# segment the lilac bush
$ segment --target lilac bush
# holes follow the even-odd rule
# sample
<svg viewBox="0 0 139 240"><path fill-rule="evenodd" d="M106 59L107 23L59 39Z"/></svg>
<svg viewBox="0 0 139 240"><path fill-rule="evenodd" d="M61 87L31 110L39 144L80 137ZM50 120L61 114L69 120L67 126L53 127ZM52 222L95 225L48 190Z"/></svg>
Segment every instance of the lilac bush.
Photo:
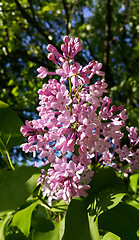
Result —
<svg viewBox="0 0 139 240"><path fill-rule="evenodd" d="M75 55L83 48L79 38L71 39L66 35L63 40L65 42L61 46L62 55L52 44L47 45L48 55L48 59L54 62L57 66L56 72L50 72L43 66L37 69L39 78L44 78L48 75L55 75L60 77L60 81L53 79L49 79L48 84L44 84L42 88L38 91L40 103L37 109L39 113L39 119L25 122L25 125L21 127L21 131L24 137L28 137L28 142L21 145L24 152L32 152L35 158L36 152L40 152L40 157L45 160L44 165L50 164L48 171L42 170L42 174L37 183L42 185L43 196L47 196L49 205L54 201L64 199L66 203L70 202L72 197L76 198L82 196L86 197L87 191L90 187L89 184L97 168L108 166L112 167L126 175L131 172L133 173L135 168L139 170L139 149L135 149L139 139L137 133L137 128L126 126L129 139L129 145L122 146L121 140L125 134L120 130L126 125L125 122L128 118L126 114L126 109L121 105L117 107L112 104L112 99L106 96L108 86L104 78L104 72L101 71L102 63L92 60L87 66L83 67L74 59ZM90 80L96 74L102 78L89 86Z"/></svg>

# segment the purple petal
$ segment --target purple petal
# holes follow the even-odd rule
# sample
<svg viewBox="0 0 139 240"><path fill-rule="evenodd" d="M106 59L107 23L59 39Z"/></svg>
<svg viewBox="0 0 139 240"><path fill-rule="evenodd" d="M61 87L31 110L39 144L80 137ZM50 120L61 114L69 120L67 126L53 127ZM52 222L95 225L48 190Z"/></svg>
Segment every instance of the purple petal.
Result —
<svg viewBox="0 0 139 240"><path fill-rule="evenodd" d="M36 70L40 73L36 76L39 78L43 78L47 76L47 70L43 67L42 66Z"/></svg>

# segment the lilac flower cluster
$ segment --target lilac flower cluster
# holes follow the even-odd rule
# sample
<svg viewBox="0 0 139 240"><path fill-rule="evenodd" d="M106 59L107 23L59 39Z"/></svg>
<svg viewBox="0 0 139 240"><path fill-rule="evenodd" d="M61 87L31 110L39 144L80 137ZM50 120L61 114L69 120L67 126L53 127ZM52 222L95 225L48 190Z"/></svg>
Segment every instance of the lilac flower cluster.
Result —
<svg viewBox="0 0 139 240"><path fill-rule="evenodd" d="M48 55L48 59L53 61L57 66L56 72L49 72L42 66L36 70L39 72L38 78L43 78L49 75L56 75L60 76L60 83L55 79L49 79L48 84L44 84L42 89L38 91L40 101L38 109L40 119L31 121L26 121L25 125L21 127L21 131L24 136L28 138L28 142L21 145L22 149L26 152L32 152L34 157L38 151L41 157L45 159L45 164L51 164L47 173L43 172L38 184L43 184L42 190L45 197L47 195L49 204L53 200L58 200L63 199L68 203L72 197L86 196L89 185L94 173L94 167L107 165L115 168L121 170L121 163L128 166L128 171L134 171L134 168L139 169L139 149L135 150L134 148L139 141L137 134L137 128L131 127L126 127L130 141L130 148L125 145L121 147L121 140L124 134L121 132L121 128L125 126L125 121L127 120L126 109L121 105L118 107L112 105L112 99L106 96L102 97L103 93L107 93L107 85L103 77L105 75L101 70L102 64L92 60L87 66L83 67L75 61L74 57L82 48L79 38L71 39L66 35L63 40L65 42L61 46L62 54L51 44L47 45ZM93 85L89 85L90 80L96 74L102 77L102 81L96 81ZM67 158L67 153L70 153L70 159ZM66 86L68 82L68 88Z"/></svg>

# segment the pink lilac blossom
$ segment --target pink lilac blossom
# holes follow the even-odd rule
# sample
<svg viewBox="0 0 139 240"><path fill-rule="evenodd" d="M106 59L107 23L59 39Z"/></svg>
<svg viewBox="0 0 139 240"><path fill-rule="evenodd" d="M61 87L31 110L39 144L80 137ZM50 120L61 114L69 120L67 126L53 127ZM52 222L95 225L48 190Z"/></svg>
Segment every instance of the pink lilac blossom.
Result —
<svg viewBox="0 0 139 240"><path fill-rule="evenodd" d="M84 171L84 168L80 163L76 164L72 161L70 161L67 164L67 160L64 156L62 159L58 158L56 158L55 163L54 163L50 165L54 168L53 169L49 169L44 183L45 189L43 193L44 197L47 193L49 205L50 204L52 199L61 200L59 199L64 199L67 204L71 199L71 197L75 197L84 196L84 198L87 194L85 191L89 189L89 185L84 184L83 186L82 183L85 179L88 183L91 179L91 175L92 177L93 173L91 170L89 173ZM84 173L84 176L81 174Z"/></svg>
<svg viewBox="0 0 139 240"><path fill-rule="evenodd" d="M47 196L49 205L53 201L63 199L68 203L74 197L86 196L89 188L89 184L94 174L94 169L98 166L108 166L113 167L120 171L121 164L128 163L128 168L124 172L133 172L135 168L139 169L139 153L138 149L133 149L132 146L137 147L139 140L137 133L137 128L126 126L131 147L121 146L121 140L124 135L121 130L125 125L127 119L126 110L122 105L118 106L112 105L112 99L108 96L103 97L103 93L107 93L107 84L103 78L104 73L101 70L102 64L94 60L90 61L88 65L83 67L75 61L74 57L83 48L79 38L71 39L66 35L63 40L65 42L61 46L62 54L51 44L47 45L48 59L54 62L57 68L55 72L49 72L42 66L36 70L39 72L38 78L43 78L49 75L55 75L60 76L60 81L53 79L49 79L47 84L44 84L42 88L38 90L39 98L39 106L37 109L39 113L39 119L31 121L26 121L24 126L21 127L21 131L24 137L27 137L28 142L21 145L23 151L32 153L35 158L36 153L40 153L40 157L44 158L45 164L50 164L49 172L42 171L42 175L37 183L42 185L43 196ZM94 84L88 85L94 74L102 77L100 81L97 80ZM67 153L71 153L70 159L65 158ZM65 81L69 83L68 89ZM59 157L56 155L59 151Z"/></svg>
<svg viewBox="0 0 139 240"><path fill-rule="evenodd" d="M127 125L126 127L126 129L129 133L128 136L130 140L130 143L134 145L137 145L135 144L139 143L139 140L137 132L137 127L130 127L130 129Z"/></svg>
<svg viewBox="0 0 139 240"><path fill-rule="evenodd" d="M48 75L56 75L56 73L52 72L48 72L47 69L41 66L41 67L36 70L39 72L39 73L37 77L39 78L43 78L47 76Z"/></svg>
<svg viewBox="0 0 139 240"><path fill-rule="evenodd" d="M125 160L130 163L132 161L130 160L133 155L134 154L130 151L129 150L127 146L125 145L121 148L123 149L118 149L115 151L119 154L120 160L121 161L125 161Z"/></svg>

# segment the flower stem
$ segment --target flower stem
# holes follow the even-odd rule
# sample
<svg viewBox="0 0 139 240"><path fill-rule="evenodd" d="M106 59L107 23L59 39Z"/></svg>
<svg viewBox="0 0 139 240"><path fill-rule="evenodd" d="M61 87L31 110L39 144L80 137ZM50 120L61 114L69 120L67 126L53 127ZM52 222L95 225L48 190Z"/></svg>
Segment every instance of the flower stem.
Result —
<svg viewBox="0 0 139 240"><path fill-rule="evenodd" d="M8 161L9 165L12 170L16 170L15 169L13 165L8 151L6 151L7 157L8 157Z"/></svg>
<svg viewBox="0 0 139 240"><path fill-rule="evenodd" d="M7 164L11 169L11 170L15 170L13 165L8 151L2 140L0 138L0 151L4 159ZM7 156L8 157L5 156L6 154Z"/></svg>
<svg viewBox="0 0 139 240"><path fill-rule="evenodd" d="M80 91L81 91L84 85L83 83L80 88L79 88L75 94L76 97L78 93Z"/></svg>
<svg viewBox="0 0 139 240"><path fill-rule="evenodd" d="M69 83L69 87L70 95L71 99L73 99L72 93L72 89L71 78L68 78ZM72 116L72 102L70 105L70 113Z"/></svg>

